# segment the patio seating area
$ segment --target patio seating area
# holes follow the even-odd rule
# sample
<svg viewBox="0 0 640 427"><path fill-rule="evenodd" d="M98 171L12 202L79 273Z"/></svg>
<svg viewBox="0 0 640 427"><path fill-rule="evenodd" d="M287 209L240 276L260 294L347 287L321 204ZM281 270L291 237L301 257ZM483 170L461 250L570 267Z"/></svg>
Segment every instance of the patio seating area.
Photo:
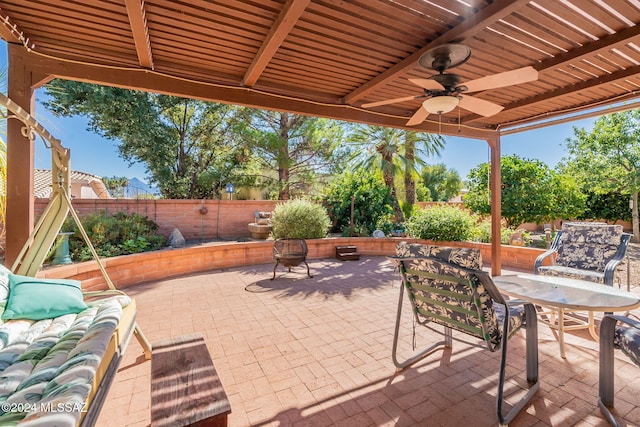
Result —
<svg viewBox="0 0 640 427"><path fill-rule="evenodd" d="M271 282L272 263L215 271L142 284L128 288L126 292L137 300L139 325L150 341L194 333L202 333L231 405L230 426L379 426L383 425L474 426L493 426L497 424L495 407L500 354L486 351L479 341L455 332L453 350L440 350L397 374L391 356L393 333L400 280L398 273L384 256L364 256L359 261L343 262L330 258L310 261L312 279L299 267L279 275ZM598 345L584 330L567 334L566 341L571 348L566 360L559 356L555 337L546 326L539 325L540 390L510 426L607 426L597 406L598 386ZM145 361L140 345L134 340L130 344L107 398L97 425L148 426L150 421L150 361ZM615 353L615 407L617 416L627 425L640 425L640 369L619 351ZM522 385L518 382L524 368L525 336L521 333L510 340L505 391L508 403L515 403ZM412 354L411 337L412 320L409 310L403 313L398 355ZM417 332L417 347L441 340L441 332L420 327Z"/></svg>

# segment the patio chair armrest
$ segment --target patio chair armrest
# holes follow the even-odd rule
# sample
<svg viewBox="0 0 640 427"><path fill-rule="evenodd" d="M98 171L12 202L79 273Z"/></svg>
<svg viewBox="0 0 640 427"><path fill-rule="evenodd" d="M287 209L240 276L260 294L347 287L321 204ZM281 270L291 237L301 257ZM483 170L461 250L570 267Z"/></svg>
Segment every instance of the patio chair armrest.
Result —
<svg viewBox="0 0 640 427"><path fill-rule="evenodd" d="M543 263L546 258L551 257L558 251L560 240L561 234L562 236L562 231L558 231L552 242L550 248L545 252L537 257L534 264L534 274L538 274L538 269ZM551 258L552 265L554 262L554 258Z"/></svg>
<svg viewBox="0 0 640 427"><path fill-rule="evenodd" d="M531 303L522 299L508 299L510 300L505 300L507 305L510 306L515 306L520 305L531 304Z"/></svg>
<svg viewBox="0 0 640 427"><path fill-rule="evenodd" d="M601 331L607 328L614 328L618 321L628 325L640 330L640 321L636 320L624 315L618 315L609 313L604 315L602 319L600 327Z"/></svg>
<svg viewBox="0 0 640 427"><path fill-rule="evenodd" d="M631 235L624 232L621 236L620 244L614 257L609 261L605 267L604 274L604 284L611 286L613 285L614 274L617 267L622 261L625 257Z"/></svg>
<svg viewBox="0 0 640 427"><path fill-rule="evenodd" d="M553 249L550 249L545 252L537 257L534 264L534 274L538 274L538 270L540 266L542 266L543 263L546 258L551 257L557 252L557 248ZM552 263L553 265L554 260L555 259L551 258Z"/></svg>

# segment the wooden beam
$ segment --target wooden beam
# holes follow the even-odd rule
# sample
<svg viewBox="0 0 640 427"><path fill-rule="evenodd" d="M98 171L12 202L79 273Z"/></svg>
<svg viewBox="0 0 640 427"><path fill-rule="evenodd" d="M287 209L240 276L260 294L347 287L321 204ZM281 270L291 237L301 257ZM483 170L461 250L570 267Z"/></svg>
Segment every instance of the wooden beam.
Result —
<svg viewBox="0 0 640 427"><path fill-rule="evenodd" d="M493 139L488 139L487 142L489 144L491 152L491 162L490 166L491 170L490 184L491 210L491 264L492 276L496 276L501 275L501 190L502 186L501 175L501 149L500 136L496 135Z"/></svg>
<svg viewBox="0 0 640 427"><path fill-rule="evenodd" d="M126 7L135 46L139 62L142 67L153 69L153 59L149 36L147 22L145 14L144 0L125 0Z"/></svg>
<svg viewBox="0 0 640 427"><path fill-rule="evenodd" d="M507 16L529 3L529 0L498 0L481 10L476 14L467 18L460 24L428 43L420 49L393 66L367 82L344 97L343 102L346 104L351 104L382 86L386 85L389 81L399 77L413 68L423 54L429 50L440 45L451 42L460 42L473 36L499 20Z"/></svg>
<svg viewBox="0 0 640 427"><path fill-rule="evenodd" d="M587 56L592 57L599 54L604 53L627 44L640 35L640 24L635 26L626 28L591 43L586 44L578 48L572 49L564 54L558 55L539 62L533 65L540 73L547 71L580 61L582 58ZM636 44L639 41L635 40Z"/></svg>
<svg viewBox="0 0 640 427"><path fill-rule="evenodd" d="M19 43L29 49L33 49L35 46L24 33L24 32L19 29L16 24L15 25L7 14L0 8L0 37L4 40L9 43Z"/></svg>
<svg viewBox="0 0 640 427"><path fill-rule="evenodd" d="M243 81L243 85L249 87L254 86L256 82L282 43L296 23L310 2L310 0L289 0L273 24L266 38L246 72Z"/></svg>
<svg viewBox="0 0 640 427"><path fill-rule="evenodd" d="M535 69L542 73L578 62L582 58L604 53L632 42L639 43L637 39L640 35L640 25L621 30L617 33L604 37L596 41L571 50L564 54L549 58L533 65ZM579 91L620 80L623 80L639 72L640 68L636 66L607 75L551 91L506 105L502 112L512 109L525 107ZM483 116L473 114L465 117L464 123L469 124L483 120ZM636 94L630 94L625 98L632 99L639 97L640 93ZM573 111L578 111L593 108L592 106L585 106ZM540 118L533 118L521 123L536 122Z"/></svg>
<svg viewBox="0 0 640 427"><path fill-rule="evenodd" d="M180 78L143 69L128 69L73 62L28 53L23 50L24 61L28 64L28 68L36 73L47 74L64 79L159 93L176 96L245 106L257 108L291 112L304 115L316 116L375 125L400 128L418 132L428 132L483 140L496 134L497 130L460 126L456 124L427 121L417 126L406 127L407 117L378 113L337 103L322 103L292 96L281 95L281 91L272 93L264 90L256 90L249 88L219 85Z"/></svg>
<svg viewBox="0 0 640 427"><path fill-rule="evenodd" d="M634 66L602 76L564 87L525 99L511 103L505 106L502 112L525 107L529 107L538 103L545 102L556 98L560 98L578 92L586 90L592 90L600 86L637 76L640 72L640 66ZM640 91L629 92L629 99L640 97ZM596 107L591 105L585 107ZM510 125L507 123L502 126ZM540 120L536 118L532 120ZM609 104L612 101L608 100ZM551 114L554 112L548 112Z"/></svg>

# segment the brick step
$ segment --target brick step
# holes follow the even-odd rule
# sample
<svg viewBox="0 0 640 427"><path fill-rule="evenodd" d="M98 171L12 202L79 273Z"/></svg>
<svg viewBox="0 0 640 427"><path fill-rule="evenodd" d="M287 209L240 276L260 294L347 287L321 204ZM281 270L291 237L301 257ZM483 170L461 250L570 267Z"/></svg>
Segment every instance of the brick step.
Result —
<svg viewBox="0 0 640 427"><path fill-rule="evenodd" d="M357 252L357 247L353 245L346 245L342 246L335 246L336 254L336 258L340 260L359 260L361 254Z"/></svg>
<svg viewBox="0 0 640 427"><path fill-rule="evenodd" d="M336 255L336 258L343 261L346 260L359 260L360 258L360 253L356 252L352 252L348 253L343 253Z"/></svg>

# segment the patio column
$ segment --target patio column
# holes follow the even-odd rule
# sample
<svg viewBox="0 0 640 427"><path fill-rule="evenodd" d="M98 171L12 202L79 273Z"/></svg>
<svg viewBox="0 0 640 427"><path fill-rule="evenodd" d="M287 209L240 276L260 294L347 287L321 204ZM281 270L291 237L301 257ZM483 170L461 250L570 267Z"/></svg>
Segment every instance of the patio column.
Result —
<svg viewBox="0 0 640 427"><path fill-rule="evenodd" d="M6 240L5 262L8 267L14 262L32 230L34 225L34 142L22 135L23 123L16 119L7 120L7 156L6 160L7 172L6 207L6 216L5 220ZM32 82L32 74L27 68L22 57L23 46L8 43L8 97L22 107L26 112L33 113L35 104L35 92Z"/></svg>
<svg viewBox="0 0 640 427"><path fill-rule="evenodd" d="M491 158L490 200L491 206L491 272L492 276L497 276L501 274L501 163L500 136L497 132L493 139L487 139L490 148Z"/></svg>

